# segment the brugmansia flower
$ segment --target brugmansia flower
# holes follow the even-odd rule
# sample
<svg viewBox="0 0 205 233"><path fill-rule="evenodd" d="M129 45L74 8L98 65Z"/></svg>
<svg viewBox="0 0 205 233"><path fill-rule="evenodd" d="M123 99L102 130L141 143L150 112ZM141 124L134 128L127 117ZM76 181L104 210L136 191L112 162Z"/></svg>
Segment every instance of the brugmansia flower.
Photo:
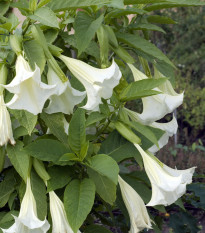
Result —
<svg viewBox="0 0 205 233"><path fill-rule="evenodd" d="M64 207L64 206L62 202L59 198L55 193L56 192L52 191L50 193L49 191L50 203L50 209L52 220L53 225L52 226L52 233L73 233L73 231L68 222ZM80 231L77 232L80 233Z"/></svg>
<svg viewBox="0 0 205 233"><path fill-rule="evenodd" d="M160 129L165 131L165 132L161 138L160 138L158 142L159 148L155 145L154 145L148 149L151 153L155 153L156 152L163 147L168 143L169 137L171 137L175 134L176 134L178 127L177 121L175 117L173 115L173 119L170 122L166 123L160 123L154 122L150 124L148 124L149 126ZM124 109L132 120L135 121L142 122L139 117L139 114L133 111L126 108L124 108Z"/></svg>
<svg viewBox="0 0 205 233"><path fill-rule="evenodd" d="M149 124L160 119L166 115L166 114L170 113L175 109L182 104L183 100L183 93L181 94L177 94L174 90L170 82L167 79L160 87L152 89L154 90L162 92L162 94L160 94L152 96L142 98L143 106L143 112L140 114L138 114L138 118L145 124ZM140 71L130 64L128 64L133 74L135 82L136 81L142 80L144 79L148 79L148 77Z"/></svg>
<svg viewBox="0 0 205 233"><path fill-rule="evenodd" d="M118 85L119 81L121 77L121 73L119 68L113 59L113 61L112 65L108 68L104 69L99 69L91 66L79 60L71 58L61 55L59 58L65 63L68 68L72 73L84 86L86 90L87 94L87 104L82 108L89 110L97 111L101 102L101 98L108 99L112 96L113 88Z"/></svg>
<svg viewBox="0 0 205 233"><path fill-rule="evenodd" d="M161 138L160 138L158 142L159 148L155 145L148 149L148 151L152 153L156 153L157 151L163 147L168 143L169 137L171 137L175 134L176 134L178 127L177 121L175 117L173 115L173 119L170 122L166 123L159 123L155 122L149 125L151 126L165 131L165 132Z"/></svg>
<svg viewBox="0 0 205 233"><path fill-rule="evenodd" d="M56 85L56 94L51 96L50 98L50 102L49 106L45 109L46 112L51 114L54 113L58 112L62 112L65 114L72 114L74 106L78 104L84 99L86 94L85 92L81 92L71 87L69 80L67 82L63 83L62 82L58 77L56 73L50 68L49 67L48 73L48 77L47 75L49 85Z"/></svg>
<svg viewBox="0 0 205 233"><path fill-rule="evenodd" d="M128 211L130 218L131 229L130 229L129 233L135 233L139 232L145 228L147 228L151 229L151 221L149 215L148 215L146 207L143 201L136 191L119 176L118 175L118 180L120 187L122 195L123 200Z"/></svg>
<svg viewBox="0 0 205 233"><path fill-rule="evenodd" d="M15 143L15 139L14 141L12 129L10 116L8 111L5 105L4 100L3 94L1 95L0 96L0 146L6 145L9 140L10 142L10 143L14 145Z"/></svg>
<svg viewBox="0 0 205 233"><path fill-rule="evenodd" d="M3 233L46 233L50 227L50 226L47 220L41 221L37 218L36 203L31 189L30 178L27 178L27 182L26 191L23 199L21 205L19 216L17 217L14 216L15 220L15 223L8 229L2 229Z"/></svg>
<svg viewBox="0 0 205 233"><path fill-rule="evenodd" d="M151 183L152 189L152 196L150 202L146 205L148 206L163 205L169 205L173 203L179 198L186 192L186 185L191 183L192 182L192 178L195 168L195 167L189 168L191 169L181 170L173 169L167 166L158 160L154 155L150 154L150 155L145 152L138 144L135 144L136 149L137 148L141 155L143 159L145 170L148 176Z"/></svg>
<svg viewBox="0 0 205 233"><path fill-rule="evenodd" d="M14 93L14 95L10 102L6 104L9 108L14 109L26 110L30 112L35 115L42 112L42 110L46 100L52 95L55 93L55 85L50 85L44 84L41 80L40 68L37 65L34 71L32 71L28 63L23 57L24 56L20 55L17 57L16 66L16 75L15 77L10 84L4 86L9 92Z"/></svg>

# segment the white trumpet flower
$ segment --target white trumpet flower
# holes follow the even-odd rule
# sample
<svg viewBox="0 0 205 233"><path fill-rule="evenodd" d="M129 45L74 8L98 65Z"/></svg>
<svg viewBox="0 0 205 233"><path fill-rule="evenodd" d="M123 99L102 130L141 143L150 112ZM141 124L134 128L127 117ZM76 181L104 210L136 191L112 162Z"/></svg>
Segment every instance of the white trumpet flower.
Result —
<svg viewBox="0 0 205 233"><path fill-rule="evenodd" d="M145 228L147 228L151 229L151 221L149 216L145 205L143 201L136 191L119 176L118 175L118 180L120 187L122 195L123 200L128 211L130 217L130 221L131 227L129 233L135 233L139 232Z"/></svg>
<svg viewBox="0 0 205 233"><path fill-rule="evenodd" d="M16 75L10 84L6 85L2 85L10 92L15 94L14 95L10 102L6 104L8 108L15 109L26 110L30 112L35 115L42 112L43 107L47 99L56 92L55 87L55 85L48 85L42 82L41 83L41 78L40 69L37 65L34 71L32 71L28 63L23 57L24 56L20 55L17 57L16 66Z"/></svg>
<svg viewBox="0 0 205 233"><path fill-rule="evenodd" d="M159 123L155 122L149 125L155 128L161 129L161 130L165 131L165 132L161 138L160 138L158 142L159 148L155 145L154 145L148 149L149 152L154 153L155 153L160 149L165 146L168 142L170 137L177 133L178 126L176 118L173 115L173 119L170 122L166 123Z"/></svg>
<svg viewBox="0 0 205 233"><path fill-rule="evenodd" d="M27 178L27 182L26 191L23 199L21 205L19 216L17 217L14 216L15 222L9 229L2 229L3 233L45 233L49 230L50 226L47 220L42 221L37 218L36 203L31 189L30 178Z"/></svg>
<svg viewBox="0 0 205 233"><path fill-rule="evenodd" d="M61 55L59 58L65 63L68 68L72 73L84 86L86 90L87 94L87 104L82 108L89 110L98 111L99 107L99 105L101 102L101 98L108 99L112 96L113 88L118 85L119 81L121 77L121 73L119 68L117 64L113 61L112 65L108 68L104 69L99 69L91 66L79 60L71 58Z"/></svg>
<svg viewBox="0 0 205 233"><path fill-rule="evenodd" d="M9 140L10 142L10 143L14 145L15 143L15 139L14 141L12 129L10 116L8 111L5 105L4 100L3 94L1 95L0 96L0 146L6 145Z"/></svg>
<svg viewBox="0 0 205 233"><path fill-rule="evenodd" d="M73 231L68 222L66 214L63 203L62 202L59 198L55 193L56 192L52 191L50 193L49 191L50 203L50 211L52 219L53 226L52 227L52 233L73 233ZM76 232L79 233L80 233L80 231Z"/></svg>
<svg viewBox="0 0 205 233"><path fill-rule="evenodd" d="M48 77L47 75L49 85L56 85L56 94L51 96L50 98L50 102L49 106L44 111L50 114L58 112L62 112L65 114L72 114L74 106L78 104L84 99L86 94L85 92L81 92L71 87L69 80L67 82L63 83L62 82L54 71L50 68L49 67L48 73Z"/></svg>
<svg viewBox="0 0 205 233"><path fill-rule="evenodd" d="M170 82L167 80L159 87L153 89L153 90L162 92L162 94L159 94L152 96L142 98L143 106L143 112L140 114L138 114L138 117L142 123L147 124L149 124L160 119L166 115L167 114L173 112L173 110L180 106L182 103L184 94L179 94L175 92ZM142 80L144 79L148 79L148 77L136 68L131 64L128 64L133 74L135 82L136 81Z"/></svg>
<svg viewBox="0 0 205 233"><path fill-rule="evenodd" d="M195 167L189 168L191 169L181 170L173 169L167 166L158 160L155 156L151 154L147 154L138 144L135 144L136 149L137 148L141 155L143 159L145 170L148 176L151 183L152 189L152 196L150 202L146 205L148 206L163 205L167 206L172 204L186 192L186 185L191 183L192 181L192 177L195 170Z"/></svg>

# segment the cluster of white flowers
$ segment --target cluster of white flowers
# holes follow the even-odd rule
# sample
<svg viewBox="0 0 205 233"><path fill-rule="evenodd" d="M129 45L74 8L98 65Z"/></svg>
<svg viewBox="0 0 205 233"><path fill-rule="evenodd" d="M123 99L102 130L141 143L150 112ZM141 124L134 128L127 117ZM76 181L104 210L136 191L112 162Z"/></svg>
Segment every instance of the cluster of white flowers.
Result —
<svg viewBox="0 0 205 233"><path fill-rule="evenodd" d="M112 96L113 88L118 85L121 75L120 69L113 60L112 65L105 69L97 69L79 60L63 56L59 57L66 65L72 74L82 83L85 88L85 92L81 92L73 88L68 80L63 84L50 66L48 70L48 84L42 83L40 70L37 66L33 72L28 63L21 54L19 55L16 64L16 75L10 84L1 86L7 89L9 92L14 94L10 102L4 103L3 95L0 96L0 145L5 145L9 140L13 145L15 142L13 138L10 117L6 107L13 109L23 109L35 115L42 112L45 102L49 99L49 104L45 111L50 114L58 112L62 112L65 114L72 114L74 106L80 103L87 96L87 103L83 108L90 111L98 111L101 98L108 99ZM153 146L146 152L137 144L135 144L143 159L145 170L150 180L152 188L152 196L150 201L146 206L165 205L169 205L173 203L186 192L186 185L192 182L192 178L195 168L184 170L171 169L162 163L152 154L158 150L158 146ZM170 113L182 103L183 99L183 94L177 94L174 90L170 82L166 81L163 85L153 90L161 91L161 94L143 98L143 112L140 114L125 108L128 114L133 121L137 121L143 124L164 130L165 134L160 139L158 143L160 148L164 146L168 141L169 137L176 133L178 125L175 118L168 123L157 123L156 121ZM4 233L42 233L47 232L50 226L47 220L42 221L37 218L36 203L31 189L30 178L28 178L26 191L21 206L19 217L14 216L15 222L8 230L2 229ZM129 185L119 176L118 180L121 190L123 199L129 213L131 226L130 233L136 233L146 228L151 228L151 222L145 205L143 201L133 188ZM53 191L49 193L50 199L50 211L53 224L52 233L63 233L61 232L73 233L66 216L63 204L57 195ZM149 78L133 66L133 65L129 64L134 76L135 81Z"/></svg>

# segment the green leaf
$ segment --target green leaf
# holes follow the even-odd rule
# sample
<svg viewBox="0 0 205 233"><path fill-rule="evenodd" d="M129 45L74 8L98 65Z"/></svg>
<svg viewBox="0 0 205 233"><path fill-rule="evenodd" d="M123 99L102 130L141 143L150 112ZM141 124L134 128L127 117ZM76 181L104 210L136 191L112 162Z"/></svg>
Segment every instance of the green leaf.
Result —
<svg viewBox="0 0 205 233"><path fill-rule="evenodd" d="M94 203L95 193L95 186L92 180L86 178L81 181L79 180L73 180L66 188L64 194L64 204L66 213L69 220L69 223L74 232L75 233L77 233L78 230L83 223L87 216L91 210Z"/></svg>
<svg viewBox="0 0 205 233"><path fill-rule="evenodd" d="M97 233L95 232L100 233L111 233L111 231L102 226L98 225L89 225L87 228L86 226L85 233Z"/></svg>
<svg viewBox="0 0 205 233"><path fill-rule="evenodd" d="M102 15L96 19L95 19L89 15L85 12L79 11L76 17L76 19L74 24L75 36L79 55L86 49L97 31L101 25L104 17Z"/></svg>
<svg viewBox="0 0 205 233"><path fill-rule="evenodd" d="M147 17L147 21L150 23L166 24L176 24L176 21L175 21L169 17L157 15L151 15Z"/></svg>
<svg viewBox="0 0 205 233"><path fill-rule="evenodd" d="M2 1L0 3L0 15L2 15L2 16L8 11L10 4L10 2Z"/></svg>
<svg viewBox="0 0 205 233"><path fill-rule="evenodd" d="M147 126L142 124L138 122L133 121L129 123L130 128L131 127L142 134L143 135L150 141L156 145L158 146L158 141L155 135Z"/></svg>
<svg viewBox="0 0 205 233"><path fill-rule="evenodd" d="M49 3L51 0L40 0L40 2L39 2L37 7L40 8L45 5Z"/></svg>
<svg viewBox="0 0 205 233"><path fill-rule="evenodd" d="M152 89L158 86L159 86L167 80L166 78L161 78L157 79L146 79L130 83L123 91L120 95L120 97L121 101L125 101L137 99L153 95L160 94L161 92L153 90Z"/></svg>
<svg viewBox="0 0 205 233"><path fill-rule="evenodd" d="M14 173L12 172L8 172L5 177L3 181L0 182L0 208L4 207L5 205L8 201L11 194L14 190L14 189L16 182L14 175Z"/></svg>
<svg viewBox="0 0 205 233"><path fill-rule="evenodd" d="M86 144L86 140L85 123L85 110L78 108L73 115L69 125L69 132L68 141L71 149L80 157L81 152L81 148Z"/></svg>
<svg viewBox="0 0 205 233"><path fill-rule="evenodd" d="M59 24L58 19L53 11L48 7L44 7L37 9L34 13L33 15L29 15L28 17L41 23L44 25L55 28L59 28Z"/></svg>
<svg viewBox="0 0 205 233"><path fill-rule="evenodd" d="M133 143L139 144L141 143L141 139L126 125L123 123L119 121L118 121L114 123L115 127L120 134L129 141Z"/></svg>
<svg viewBox="0 0 205 233"><path fill-rule="evenodd" d="M105 17L105 21L108 22L113 18L119 18L119 17L131 14L137 14L142 15L146 13L147 11L137 8L131 8L129 9L115 9L109 12Z"/></svg>
<svg viewBox="0 0 205 233"><path fill-rule="evenodd" d="M37 115L33 115L33 114L25 110L15 110L11 109L9 110L19 122L21 125L27 129L29 135L31 135L32 132L37 122Z"/></svg>
<svg viewBox="0 0 205 233"><path fill-rule="evenodd" d="M68 184L71 180L71 171L69 167L67 166L64 167L60 166L53 166L48 168L48 172L51 178L48 180L47 191L48 192L58 189L62 188Z"/></svg>
<svg viewBox="0 0 205 233"><path fill-rule="evenodd" d="M152 24L148 23L138 23L136 24L130 24L129 28L133 30L145 30L158 31L164 33L166 33L162 28Z"/></svg>
<svg viewBox="0 0 205 233"><path fill-rule="evenodd" d="M26 182L29 171L30 165L30 158L28 154L23 150L23 142L19 141L17 141L15 145L15 146L8 145L7 148L7 150L8 156L12 164L16 170L23 179Z"/></svg>
<svg viewBox="0 0 205 233"><path fill-rule="evenodd" d="M86 121L86 127L102 120L106 119L106 115L104 114L102 114L98 112L92 112L88 117Z"/></svg>
<svg viewBox="0 0 205 233"><path fill-rule="evenodd" d="M30 40L32 41L28 41L24 42L23 47L26 55L28 59L30 65L33 71L34 69L35 71L35 63L40 69L42 73L43 71L45 66L46 60L44 53L44 52L41 46L40 47L36 40Z"/></svg>
<svg viewBox="0 0 205 233"><path fill-rule="evenodd" d="M90 159L88 165L87 163L88 169L88 173L89 177L93 180L96 186L96 190L99 195L100 195L102 199L112 205L116 198L116 187L118 180L118 178L119 168L117 164L113 159L106 155L101 154L95 156Z"/></svg>
<svg viewBox="0 0 205 233"><path fill-rule="evenodd" d="M67 10L73 8L80 8L92 6L99 5L103 5L111 2L111 0L79 0L61 0L55 1L57 0L51 0L50 4L48 6L54 11L62 11Z"/></svg>
<svg viewBox="0 0 205 233"><path fill-rule="evenodd" d="M167 56L162 53L156 46L140 36L135 34L136 35L125 33L116 33L118 40L134 48L138 51L145 54L157 59L158 60L163 61L170 65L174 67L173 63L167 58Z"/></svg>
<svg viewBox="0 0 205 233"><path fill-rule="evenodd" d="M45 185L43 181L35 172L31 172L31 185L33 194L36 202L37 210L37 214L39 219L44 221L47 214L47 202L46 189Z"/></svg>
<svg viewBox="0 0 205 233"><path fill-rule="evenodd" d="M28 153L31 156L43 161L48 161L57 162L62 155L69 152L69 149L62 143L56 140L50 139L40 139L33 142L24 148L24 151Z"/></svg>
<svg viewBox="0 0 205 233"><path fill-rule="evenodd" d="M124 0L111 0L111 3L107 5L110 7L122 9L124 8Z"/></svg>
<svg viewBox="0 0 205 233"><path fill-rule="evenodd" d="M54 29L49 29L45 31L44 30L44 35L46 39L46 41L50 44L52 44L56 39L58 35L58 30Z"/></svg>
<svg viewBox="0 0 205 233"><path fill-rule="evenodd" d="M118 57L119 56L123 61L124 59L124 62L132 64L135 63L135 59L129 54L127 50L120 46L117 47L119 48L115 48L111 46L111 48L115 53Z"/></svg>
<svg viewBox="0 0 205 233"><path fill-rule="evenodd" d="M67 144L68 140L68 137L66 133L65 134L64 121L66 121L63 113L60 113L48 114L44 112L40 114L41 119L42 118L46 125L49 129L53 135L54 135L62 142L66 144Z"/></svg>
<svg viewBox="0 0 205 233"><path fill-rule="evenodd" d="M113 131L106 139L104 142L103 140L99 153L103 153L108 155L112 157L116 162L120 162L126 159L133 158L135 158L140 166L142 167L143 164L142 159L140 154L134 145L123 138L117 131Z"/></svg>
<svg viewBox="0 0 205 233"><path fill-rule="evenodd" d="M162 3L156 3L149 6L145 7L145 10L149 11L153 11L162 9L178 7L182 7L195 6L205 5L205 3L199 0L169 0Z"/></svg>

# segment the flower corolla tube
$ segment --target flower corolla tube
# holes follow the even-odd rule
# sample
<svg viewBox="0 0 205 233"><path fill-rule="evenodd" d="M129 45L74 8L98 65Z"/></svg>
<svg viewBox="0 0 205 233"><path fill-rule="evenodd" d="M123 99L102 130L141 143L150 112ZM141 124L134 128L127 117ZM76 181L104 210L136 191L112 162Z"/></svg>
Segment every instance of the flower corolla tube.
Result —
<svg viewBox="0 0 205 233"><path fill-rule="evenodd" d="M131 227L129 233L135 233L139 232L145 228L151 229L151 221L149 216L145 205L143 201L136 191L127 183L119 176L118 175L118 180L122 195L122 197L126 207L129 214L130 219L130 223Z"/></svg>

